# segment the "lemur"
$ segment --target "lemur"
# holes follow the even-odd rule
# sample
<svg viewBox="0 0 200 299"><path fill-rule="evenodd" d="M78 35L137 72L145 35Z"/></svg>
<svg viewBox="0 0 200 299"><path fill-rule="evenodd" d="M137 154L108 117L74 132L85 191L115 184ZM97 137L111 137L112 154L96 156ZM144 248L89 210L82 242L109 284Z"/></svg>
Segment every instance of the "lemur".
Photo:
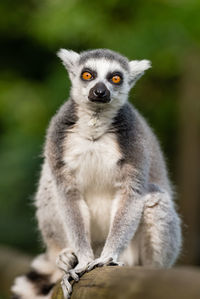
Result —
<svg viewBox="0 0 200 299"><path fill-rule="evenodd" d="M61 283L65 299L69 298L72 292L71 280L78 281L82 274L99 266L120 265L124 264L131 266L139 265L148 267L165 268L171 267L175 263L181 248L181 228L180 219L176 211L173 199L173 190L169 181L165 162L157 139L151 128L140 114L128 101L129 92L136 82L151 65L148 60L134 60L130 61L125 57L111 50L103 49L84 51L79 54L71 50L61 49L58 54L67 70L72 84L69 99L62 106L51 120L47 133L44 151L44 159L38 189L35 198L36 214L40 229L47 251L33 260L30 271L27 275L16 278L15 282L12 288L13 298L26 299L41 298L50 298L53 286L58 279L63 278Z"/></svg>

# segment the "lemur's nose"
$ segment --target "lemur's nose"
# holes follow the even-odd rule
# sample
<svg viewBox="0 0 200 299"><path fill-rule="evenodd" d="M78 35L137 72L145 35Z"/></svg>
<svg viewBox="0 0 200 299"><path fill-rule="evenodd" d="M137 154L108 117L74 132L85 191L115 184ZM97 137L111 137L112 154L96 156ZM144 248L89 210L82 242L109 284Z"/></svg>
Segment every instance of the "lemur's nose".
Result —
<svg viewBox="0 0 200 299"><path fill-rule="evenodd" d="M97 84L90 89L89 93L88 98L91 102L100 103L107 103L111 101L110 95L110 91L107 89L106 85L102 82L98 82Z"/></svg>
<svg viewBox="0 0 200 299"><path fill-rule="evenodd" d="M95 96L100 97L104 97L106 94L107 89L105 85L106 84L104 84L100 82L101 83L97 83L95 87L96 87L93 92Z"/></svg>

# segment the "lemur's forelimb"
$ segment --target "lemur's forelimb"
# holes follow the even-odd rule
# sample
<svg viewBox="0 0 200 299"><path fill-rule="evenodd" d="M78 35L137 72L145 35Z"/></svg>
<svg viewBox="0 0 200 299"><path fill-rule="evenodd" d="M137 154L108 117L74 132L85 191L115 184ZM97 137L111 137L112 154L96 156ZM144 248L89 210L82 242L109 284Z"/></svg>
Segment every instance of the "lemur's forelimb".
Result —
<svg viewBox="0 0 200 299"><path fill-rule="evenodd" d="M92 249L90 244L89 227L89 214L88 209L83 200L79 190L70 186L70 188L63 188L64 190L59 191L60 195L60 200L59 204L62 211L62 217L67 229L66 231L69 243L74 250L75 253L78 258L79 263L86 258L90 259L93 258L93 254Z"/></svg>
<svg viewBox="0 0 200 299"><path fill-rule="evenodd" d="M89 264L88 270L90 270L94 267L100 265L106 264L108 260L113 263L117 264L120 254L127 246L130 241L133 237L138 227L141 217L143 210L144 205L144 201L140 195L132 193L128 195L126 194L121 195L119 199L117 200L115 210L116 210L112 220L111 219L111 224L108 236L104 247L100 257L94 261Z"/></svg>
<svg viewBox="0 0 200 299"><path fill-rule="evenodd" d="M63 164L63 159L60 147L62 142L58 142L59 136L63 136L71 126L71 122L66 126L65 118L59 119L59 116L53 120L49 130L49 137L45 149L45 153L48 161L56 184L57 194L57 204L60 210L60 214L67 239L66 248L69 247L73 249L74 253L78 260L77 266L73 270L67 266L65 272L71 275L73 279L78 280L78 276L75 272L79 273L83 272L83 268L86 269L88 263L92 261L94 257L90 239L90 216L88 208L80 191L76 184L76 180L68 168L67 165ZM74 111L72 107L70 111ZM57 122L57 126L53 125Z"/></svg>
<svg viewBox="0 0 200 299"><path fill-rule="evenodd" d="M87 265L94 258L92 249L90 244L89 225L89 213L79 191L75 188L70 187L70 191L68 188L60 191L60 201L59 205L62 210L62 214L63 222L66 227L66 232L68 240L70 247L74 249L74 252L78 260L78 263L73 271L71 268L68 273L76 280L79 278L77 274L83 272L83 269L86 269Z"/></svg>
<svg viewBox="0 0 200 299"><path fill-rule="evenodd" d="M113 204L111 212L111 222L109 231L104 247L102 251L101 256L94 261L89 264L88 270L90 270L94 267L101 265L101 266L109 260L113 263L117 264L120 255L123 251L128 245L130 241L134 236L140 222L144 208L145 202L145 178L141 177L141 172L127 165L124 165L121 170L121 174L118 182L116 183L120 186L116 194ZM145 158L140 155L142 162ZM141 166L138 160L137 163Z"/></svg>

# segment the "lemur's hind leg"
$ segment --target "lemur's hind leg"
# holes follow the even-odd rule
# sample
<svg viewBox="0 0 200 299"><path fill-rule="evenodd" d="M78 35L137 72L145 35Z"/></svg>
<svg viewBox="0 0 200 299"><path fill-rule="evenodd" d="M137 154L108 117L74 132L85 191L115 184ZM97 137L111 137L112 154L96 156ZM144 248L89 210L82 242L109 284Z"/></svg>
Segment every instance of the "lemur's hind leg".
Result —
<svg viewBox="0 0 200 299"><path fill-rule="evenodd" d="M145 206L141 225L140 252L140 261L142 265L156 267L168 267L172 266L176 259L180 250L181 244L181 237L180 220L175 210L173 202L170 196L166 191L162 191L155 185L151 186L151 192L147 194L146 198L146 202Z"/></svg>

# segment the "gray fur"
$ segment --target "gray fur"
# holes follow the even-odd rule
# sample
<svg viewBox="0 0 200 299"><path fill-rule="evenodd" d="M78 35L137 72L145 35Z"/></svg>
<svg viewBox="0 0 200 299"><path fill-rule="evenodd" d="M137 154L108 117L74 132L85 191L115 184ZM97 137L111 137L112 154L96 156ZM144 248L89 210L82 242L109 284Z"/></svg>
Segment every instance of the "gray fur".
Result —
<svg viewBox="0 0 200 299"><path fill-rule="evenodd" d="M47 139L45 152L52 168L57 172L60 168L64 166L64 164L62 160L63 152L63 142L66 137L67 132L70 128L74 126L77 120L76 109L76 103L71 99L70 99L64 103L53 118L52 119L48 130L46 139Z"/></svg>
<svg viewBox="0 0 200 299"><path fill-rule="evenodd" d="M160 187L166 190L171 193L171 189L169 179L168 179L166 167L161 150L156 137L146 122L136 109L131 105L127 103L120 109L114 119L110 130L116 133L120 147L123 154L123 157L121 161L119 161L122 165L126 163L139 167L142 165L141 160L145 164L148 169L145 169L145 173L148 173L149 175L144 182L144 188L148 189L147 183L159 182ZM139 169L142 174L142 170L140 167Z"/></svg>
<svg viewBox="0 0 200 299"><path fill-rule="evenodd" d="M92 50L81 52L79 62L79 64L84 65L87 61L89 59L99 59L103 58L109 61L115 61L119 62L122 67L126 70L129 70L128 59L120 54L116 52L106 49L95 49L97 50Z"/></svg>
<svg viewBox="0 0 200 299"><path fill-rule="evenodd" d="M156 137L147 123L137 110L131 105L127 103L128 92L145 70L151 66L147 60L129 62L128 59L110 50L102 49L84 52L80 54L62 49L58 55L68 70L72 82L71 97L58 111L51 121L47 134L44 155L44 162L35 202L37 209L36 213L40 229L46 248L46 254L35 259L31 268L38 273L43 272L49 279L50 286L55 282L55 277L61 278L63 272L62 288L65 298L69 297L72 290L69 279L78 280L81 275L97 266L126 263L130 265L141 265L155 267L169 267L173 265L179 255L181 244L180 220L175 210L173 199L173 194L162 152ZM98 103L89 101L89 93L98 82L103 82L109 91L111 101L106 103L98 99ZM13 288L14 293L21 296L25 299L37 298L36 294L32 294L25 288L23 283L27 282L27 277L17 279ZM82 82L81 77L82 68L92 60L91 67L96 69L96 77L88 82ZM123 74L123 82L119 85L113 86L108 79L108 74L120 70ZM60 270L56 270L55 262Z"/></svg>

